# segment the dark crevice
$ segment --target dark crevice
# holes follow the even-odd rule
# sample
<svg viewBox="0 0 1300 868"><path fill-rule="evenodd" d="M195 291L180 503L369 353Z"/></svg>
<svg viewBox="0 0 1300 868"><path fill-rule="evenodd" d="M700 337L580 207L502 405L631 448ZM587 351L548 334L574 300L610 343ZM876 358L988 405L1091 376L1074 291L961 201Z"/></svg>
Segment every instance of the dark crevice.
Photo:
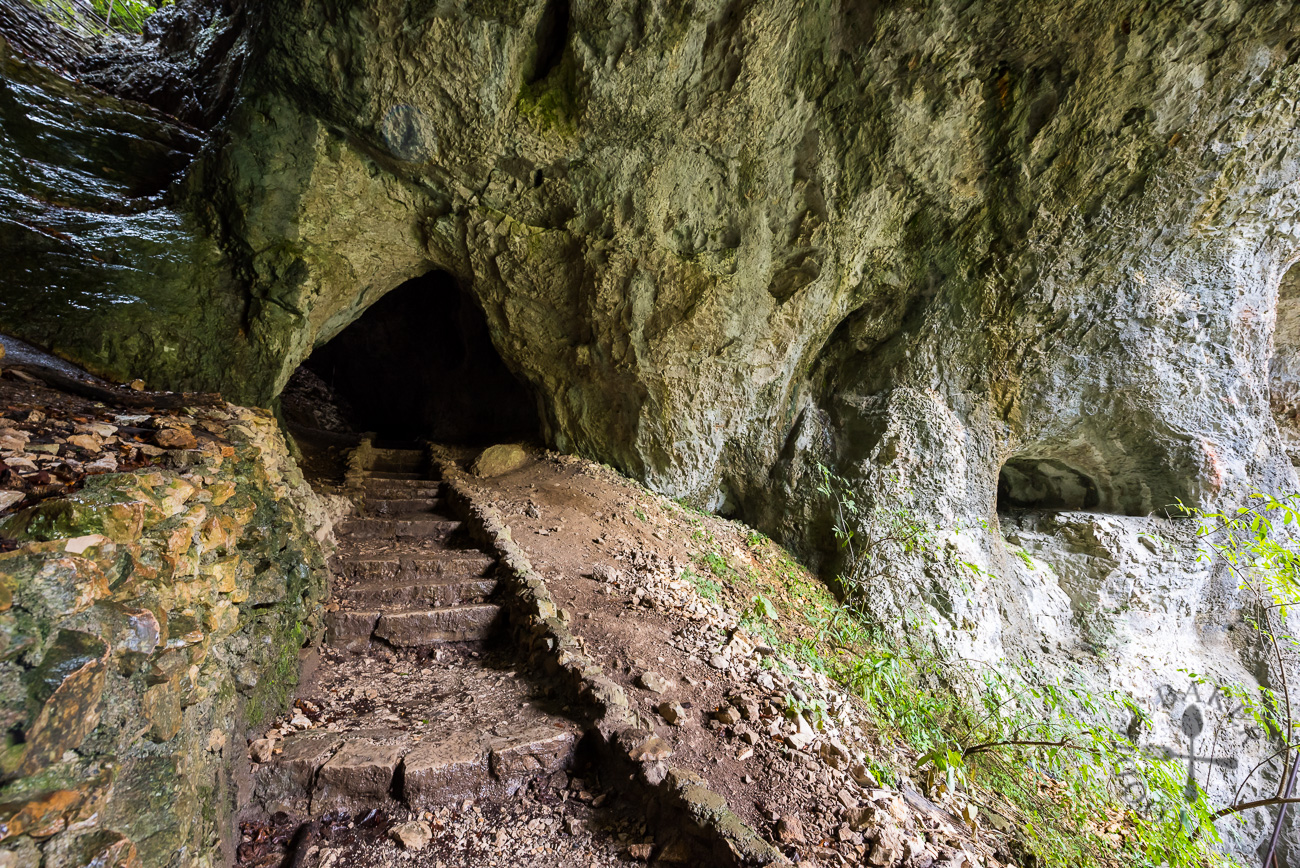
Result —
<svg viewBox="0 0 1300 868"><path fill-rule="evenodd" d="M559 65L569 38L570 14L570 0L552 0L547 5L539 21L536 33L536 51L531 68L525 78L527 84L532 85L543 80Z"/></svg>

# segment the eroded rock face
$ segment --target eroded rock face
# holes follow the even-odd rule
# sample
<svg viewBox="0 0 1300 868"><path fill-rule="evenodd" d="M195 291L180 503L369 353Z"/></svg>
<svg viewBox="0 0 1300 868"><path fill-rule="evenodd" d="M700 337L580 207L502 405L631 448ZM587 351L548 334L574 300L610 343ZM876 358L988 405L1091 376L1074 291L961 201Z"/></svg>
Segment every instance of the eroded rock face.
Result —
<svg viewBox="0 0 1300 868"><path fill-rule="evenodd" d="M914 521L966 530L872 578L871 600L885 622L913 613L963 657L1074 661L1094 683L1125 687L1155 709L1187 665L1226 681L1272 680L1248 631L1227 632L1245 605L1229 575L1191 562L1187 528L1162 517L1179 501L1211 507L1235 502L1252 489L1293 490L1298 484L1274 416L1293 418L1293 289L1278 287L1296 254L1295 5L1275 2L1159 4L1128 11L1103 2L1048 2L1003 9L941 0L911 5L860 3L451 2L406 5L269 0L237 104L177 187L111 220L109 204L82 195L72 211L45 212L25 192L19 222L0 225L8 245L26 255L0 308L0 323L118 377L143 376L153 385L204 386L252 403L272 400L300 362L398 284L437 268L453 274L482 304L493 340L509 368L537 393L549 442L616 465L662 491L732 511L817 558L833 547L816 465L825 462L864 496L863 526L876 508L906 509ZM1182 548L1147 565L1140 531L1179 541ZM30 92L13 88L2 110L6 136ZM152 119L142 139L194 147ZM28 190L14 167L0 163L2 187ZM54 88L45 74L22 66L25 86Z"/></svg>

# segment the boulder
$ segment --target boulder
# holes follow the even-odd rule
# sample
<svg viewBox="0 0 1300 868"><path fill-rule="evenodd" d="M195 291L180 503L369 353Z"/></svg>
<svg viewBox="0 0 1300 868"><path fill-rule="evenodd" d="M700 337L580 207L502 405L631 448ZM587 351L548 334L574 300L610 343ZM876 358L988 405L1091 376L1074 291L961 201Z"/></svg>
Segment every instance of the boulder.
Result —
<svg viewBox="0 0 1300 868"><path fill-rule="evenodd" d="M519 469L529 461L528 453L521 444L501 444L490 447L482 452L472 465L472 472L479 477L486 478L503 475Z"/></svg>

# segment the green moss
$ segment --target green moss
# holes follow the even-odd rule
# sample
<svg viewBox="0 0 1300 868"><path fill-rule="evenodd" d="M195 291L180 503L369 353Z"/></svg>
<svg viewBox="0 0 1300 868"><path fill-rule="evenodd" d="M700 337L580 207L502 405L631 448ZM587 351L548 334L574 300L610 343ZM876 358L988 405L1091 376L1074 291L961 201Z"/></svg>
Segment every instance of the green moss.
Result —
<svg viewBox="0 0 1300 868"><path fill-rule="evenodd" d="M304 623L293 623L289 629L274 639L275 656L250 693L245 706L245 718L250 726L257 727L274 717L287 707L298 682L299 672L299 652L310 636Z"/></svg>
<svg viewBox="0 0 1300 868"><path fill-rule="evenodd" d="M586 91L580 80L576 63L570 52L566 51L558 65L545 78L533 83L523 82L516 103L518 112L539 135L566 138L575 136L586 105Z"/></svg>

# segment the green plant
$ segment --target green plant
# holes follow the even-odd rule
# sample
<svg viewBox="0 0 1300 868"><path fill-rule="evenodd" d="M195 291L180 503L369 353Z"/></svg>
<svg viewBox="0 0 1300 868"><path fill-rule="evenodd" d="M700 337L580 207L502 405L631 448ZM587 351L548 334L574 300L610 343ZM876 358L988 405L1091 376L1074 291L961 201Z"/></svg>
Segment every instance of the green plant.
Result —
<svg viewBox="0 0 1300 868"><path fill-rule="evenodd" d="M714 602L719 601L723 588L718 582L700 576L688 568L682 572L682 578L692 583L696 590L702 598Z"/></svg>
<svg viewBox="0 0 1300 868"><path fill-rule="evenodd" d="M1300 794L1294 789L1300 764L1300 740L1287 677L1288 663L1294 664L1296 640L1282 631L1290 610L1300 602L1300 492L1279 496L1254 492L1246 503L1229 512L1209 512L1178 502L1183 514L1199 519L1198 535L1202 543L1197 558L1225 564L1256 603L1256 614L1247 620L1270 652L1280 691L1261 686L1257 691L1248 691L1228 685L1215 687L1239 702L1234 714L1248 716L1259 731L1269 733L1279 745L1273 754L1250 770L1237 789L1230 804L1222 806L1212 815L1215 819L1260 808L1279 807L1276 824L1280 828L1287 806L1300 802ZM1241 795L1246 785L1268 763L1279 758L1283 760L1274 795L1242 801ZM1197 683L1208 683L1201 677L1189 672Z"/></svg>
<svg viewBox="0 0 1300 868"><path fill-rule="evenodd" d="M846 483L823 467L819 491L832 502L833 529L853 578L839 581L846 590L844 601L819 621L815 637L791 643L787 651L865 700L880 727L917 752L917 766L935 792L962 790L972 805L998 802L997 813L1013 817L1022 830L1026 847L1044 867L1165 865L1170 868L1224 864L1213 850L1219 840L1211 811L1199 789L1189 802L1185 769L1162 756L1148 754L1109 725L1114 721L1146 719L1131 702L1115 694L1096 695L1080 687L1039 681L1032 666L1012 664L978 669L942 657L913 637L889 635L865 625L861 605L868 587L899 556L934 546L934 533L906 506L864 506ZM990 576L981 566L956 558L956 575Z"/></svg>
<svg viewBox="0 0 1300 868"><path fill-rule="evenodd" d="M832 509L832 531L839 546L845 555L845 565L839 577L846 605L857 610L865 605L872 590L901 556L935 548L934 532L904 501L913 497L910 490L899 488L898 479L890 479L890 488L879 497L876 503L869 505L860 499L852 484L823 465L819 465L818 491L830 501Z"/></svg>
<svg viewBox="0 0 1300 868"><path fill-rule="evenodd" d="M142 30L145 20L160 8L171 5L175 0L159 0L155 4L141 0L35 0L54 20L66 27L101 34L110 30L138 33Z"/></svg>

